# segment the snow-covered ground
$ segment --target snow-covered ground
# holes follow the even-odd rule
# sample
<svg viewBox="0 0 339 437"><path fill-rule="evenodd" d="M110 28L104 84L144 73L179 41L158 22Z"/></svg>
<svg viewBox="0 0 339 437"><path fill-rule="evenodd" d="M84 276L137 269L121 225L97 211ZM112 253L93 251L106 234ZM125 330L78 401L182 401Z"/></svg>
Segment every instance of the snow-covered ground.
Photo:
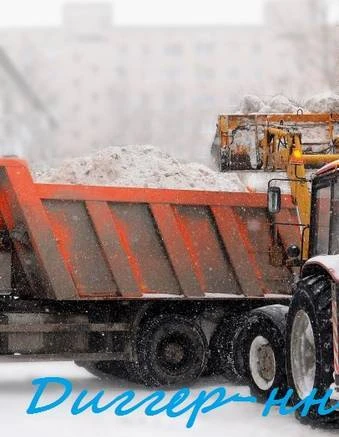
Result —
<svg viewBox="0 0 339 437"><path fill-rule="evenodd" d="M280 416L276 410L267 418L261 417L262 404L230 404L204 415L200 415L192 429L186 429L187 414L171 420L165 414L147 418L141 410L128 416L116 417L113 410L97 415L87 411L78 416L71 416L70 411L72 398L83 389L88 389L90 395L104 389L108 400L126 390L135 390L138 398L144 398L150 391L119 379L109 383L104 383L72 363L62 363L18 363L0 364L0 393L1 427L2 435L45 437L63 436L100 437L114 436L118 437L185 436L204 437L208 436L255 437L334 437L338 431L316 430L298 423L293 416ZM32 385L32 379L48 376L56 376L70 379L74 387L74 395L61 406L46 413L34 415L27 415L26 410L32 399L35 389ZM202 390L208 390L226 384L222 379L218 380L203 377L191 390L196 395ZM248 387L226 385L229 394L239 393L248 396ZM59 395L61 391L48 391L48 397L43 399L51 402Z"/></svg>

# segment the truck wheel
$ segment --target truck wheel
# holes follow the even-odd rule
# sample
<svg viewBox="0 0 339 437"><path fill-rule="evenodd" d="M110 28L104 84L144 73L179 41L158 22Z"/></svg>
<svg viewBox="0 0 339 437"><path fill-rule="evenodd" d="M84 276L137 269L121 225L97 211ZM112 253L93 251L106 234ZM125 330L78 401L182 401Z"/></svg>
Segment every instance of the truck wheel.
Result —
<svg viewBox="0 0 339 437"><path fill-rule="evenodd" d="M226 317L217 327L210 341L210 358L209 367L214 370L211 373L224 375L227 380L231 382L240 383L245 381L245 374L243 358L241 348L241 341L239 341L240 333L247 319L247 315L237 314L233 314Z"/></svg>
<svg viewBox="0 0 339 437"><path fill-rule="evenodd" d="M333 345L331 315L331 292L330 281L323 275L316 275L303 278L298 284L290 305L287 322L287 339L286 344L287 374L289 387L295 391L292 401L294 405L307 396L313 388L318 388L317 398L322 397L333 382ZM339 413L325 416L318 415L316 407L311 409L307 417L301 417L299 413L295 414L303 423L324 424L334 424L339 425Z"/></svg>
<svg viewBox="0 0 339 437"><path fill-rule="evenodd" d="M182 315L160 315L148 321L141 328L137 340L138 373L145 385L152 386L160 386L183 385L188 383L198 378L202 373L206 365L208 357L208 348L207 341L203 332L198 324L192 320Z"/></svg>
<svg viewBox="0 0 339 437"><path fill-rule="evenodd" d="M272 389L279 388L279 393L285 393L287 386L287 382L285 368L285 342L284 337L285 333L277 323L273 319L263 312L255 310L244 327L244 332L247 332L244 342L243 350L245 359L246 372L251 394L260 402L266 401Z"/></svg>

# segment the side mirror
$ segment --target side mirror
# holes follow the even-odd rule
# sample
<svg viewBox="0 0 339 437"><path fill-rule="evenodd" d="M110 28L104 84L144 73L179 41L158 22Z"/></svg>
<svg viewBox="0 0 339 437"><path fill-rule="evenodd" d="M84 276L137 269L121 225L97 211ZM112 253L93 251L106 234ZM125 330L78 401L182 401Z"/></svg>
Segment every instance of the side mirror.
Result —
<svg viewBox="0 0 339 437"><path fill-rule="evenodd" d="M281 190L279 187L273 186L268 188L268 210L270 214L274 214L278 213L281 209Z"/></svg>

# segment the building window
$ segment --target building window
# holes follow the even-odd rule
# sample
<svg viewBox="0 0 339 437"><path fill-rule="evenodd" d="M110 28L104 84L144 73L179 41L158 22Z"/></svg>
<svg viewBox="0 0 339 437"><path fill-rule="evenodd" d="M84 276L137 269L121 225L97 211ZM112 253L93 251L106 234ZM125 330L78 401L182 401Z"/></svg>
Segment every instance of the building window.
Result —
<svg viewBox="0 0 339 437"><path fill-rule="evenodd" d="M228 69L227 74L228 78L231 79L235 79L239 77L239 69L236 67L232 67Z"/></svg>
<svg viewBox="0 0 339 437"><path fill-rule="evenodd" d="M141 47L141 51L143 55L149 55L151 51L151 49L149 45L147 44L143 44Z"/></svg>
<svg viewBox="0 0 339 437"><path fill-rule="evenodd" d="M182 54L183 52L183 48L181 44L179 43L172 43L174 44L169 44L164 47L164 52L166 55L173 56L178 56Z"/></svg>
<svg viewBox="0 0 339 437"><path fill-rule="evenodd" d="M142 107L149 107L151 102L151 98L149 94L148 93L144 93L140 95L140 103Z"/></svg>
<svg viewBox="0 0 339 437"><path fill-rule="evenodd" d="M203 94L196 97L196 103L199 107L204 108L211 108L215 107L215 98L213 95Z"/></svg>
<svg viewBox="0 0 339 437"><path fill-rule="evenodd" d="M80 105L77 103L73 105L72 110L73 113L78 113L80 110Z"/></svg>
<svg viewBox="0 0 339 437"><path fill-rule="evenodd" d="M98 117L94 115L95 116L91 116L90 118L90 122L92 126L97 126L97 125L99 121Z"/></svg>
<svg viewBox="0 0 339 437"><path fill-rule="evenodd" d="M118 78L123 78L127 76L127 72L126 68L122 66L119 66L115 68L115 73Z"/></svg>
<svg viewBox="0 0 339 437"><path fill-rule="evenodd" d="M215 78L215 68L213 67L209 67L201 65L198 65L196 68L196 72L198 79L203 80L211 80Z"/></svg>
<svg viewBox="0 0 339 437"><path fill-rule="evenodd" d="M99 66L96 64L92 64L91 67L91 69L93 73L97 73L99 70Z"/></svg>
<svg viewBox="0 0 339 437"><path fill-rule="evenodd" d="M207 55L213 52L215 48L215 42L201 41L196 44L196 52L199 54L204 55L208 54Z"/></svg>
<svg viewBox="0 0 339 437"><path fill-rule="evenodd" d="M167 67L169 68L164 68L162 71L163 77L167 80L177 80L181 78L182 73L181 69L177 67Z"/></svg>
<svg viewBox="0 0 339 437"><path fill-rule="evenodd" d="M73 61L74 63L78 63L81 62L82 58L82 54L78 53L79 52L74 52L72 56Z"/></svg>
<svg viewBox="0 0 339 437"><path fill-rule="evenodd" d="M93 102L97 102L99 99L99 94L97 92L93 92L91 96L91 98Z"/></svg>
<svg viewBox="0 0 339 437"><path fill-rule="evenodd" d="M80 88L81 84L81 82L80 78L74 78L72 82L75 89L76 88Z"/></svg>
<svg viewBox="0 0 339 437"><path fill-rule="evenodd" d="M179 92L182 90L176 88L175 90L167 91L165 91L163 98L163 107L165 108L169 108L177 110L178 109L182 107L184 103L184 97L183 93Z"/></svg>
<svg viewBox="0 0 339 437"><path fill-rule="evenodd" d="M261 44L257 43L253 43L252 47L251 48L252 53L257 53L255 54L261 53L262 49L262 48Z"/></svg>
<svg viewBox="0 0 339 437"><path fill-rule="evenodd" d="M118 48L118 49L121 55L122 54L127 54L128 52L128 46L125 44L120 44Z"/></svg>

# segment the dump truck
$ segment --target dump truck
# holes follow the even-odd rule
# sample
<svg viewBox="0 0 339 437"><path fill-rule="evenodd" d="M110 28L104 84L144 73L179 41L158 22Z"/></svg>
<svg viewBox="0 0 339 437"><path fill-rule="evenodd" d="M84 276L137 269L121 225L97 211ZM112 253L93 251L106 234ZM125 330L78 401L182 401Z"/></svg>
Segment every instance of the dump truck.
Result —
<svg viewBox="0 0 339 437"><path fill-rule="evenodd" d="M187 385L205 373L222 372L229 380L246 381L257 399L265 399L274 387L285 388L293 383L300 398L314 385L324 390L332 385L339 390L336 305L338 296L335 267L338 262L333 250L336 232L336 216L329 213L336 191L337 164L321 169L313 182L309 253L298 282L301 259L297 246L302 247L302 232L297 207L290 194L283 194L273 185L264 193L210 192L206 191L132 188L79 185L46 184L34 182L26 162L16 158L1 158L0 163L0 318L0 361L70 360L100 376L118 376L150 386ZM277 263L277 246L280 254Z"/></svg>

